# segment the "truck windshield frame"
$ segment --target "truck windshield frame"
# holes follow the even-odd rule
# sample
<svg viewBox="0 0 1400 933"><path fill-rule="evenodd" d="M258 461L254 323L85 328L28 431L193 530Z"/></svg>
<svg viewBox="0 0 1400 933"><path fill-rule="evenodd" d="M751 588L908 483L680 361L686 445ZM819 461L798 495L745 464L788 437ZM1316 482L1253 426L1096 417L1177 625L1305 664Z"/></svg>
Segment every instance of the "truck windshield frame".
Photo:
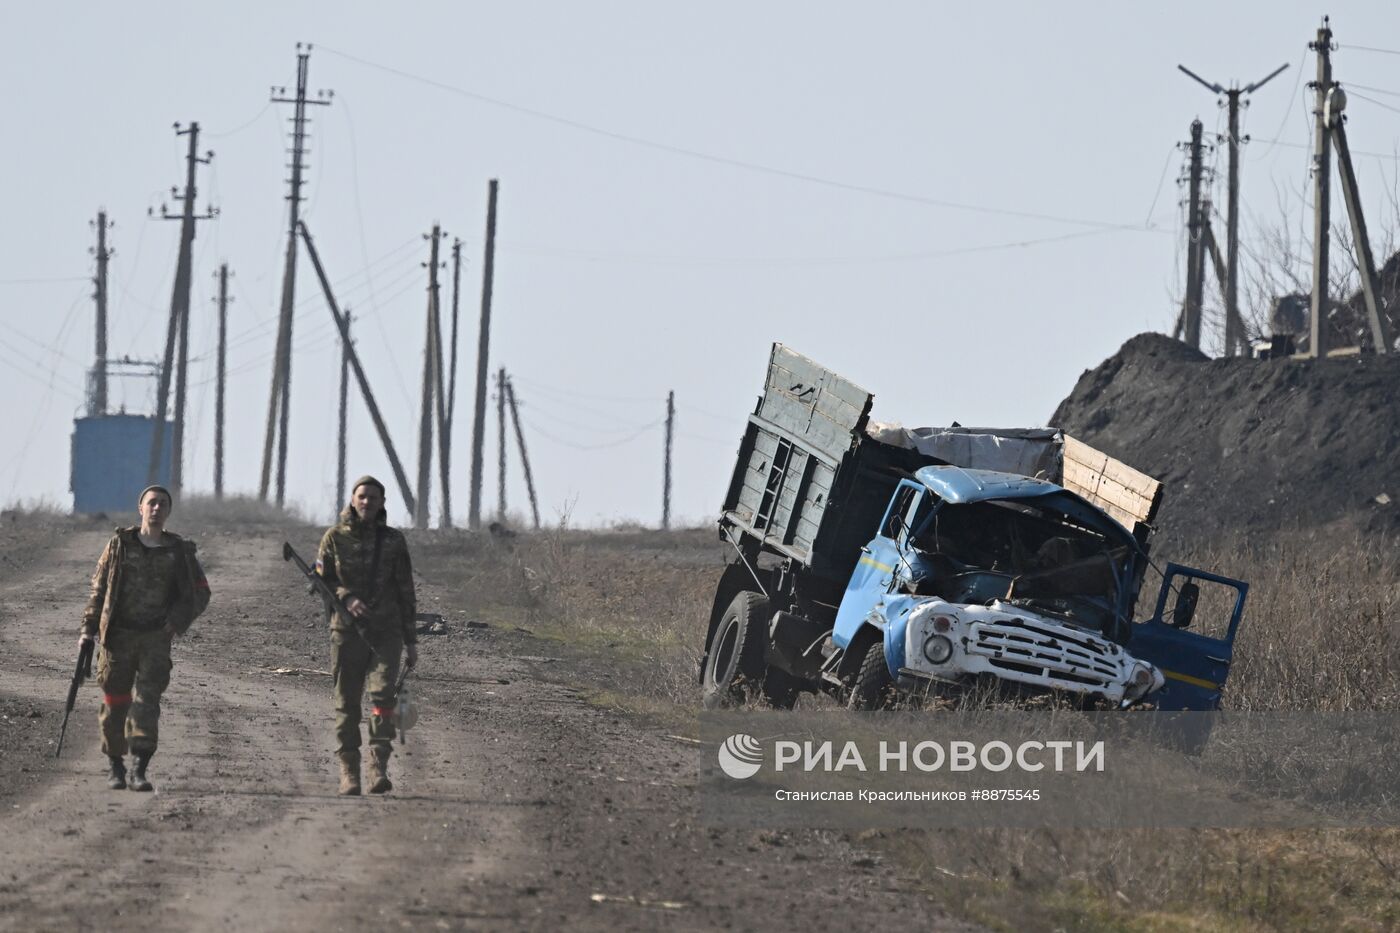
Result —
<svg viewBox="0 0 1400 933"><path fill-rule="evenodd" d="M1062 492L1024 498L990 498L962 504L945 501L929 490L904 546L918 552L934 579L918 589L957 603L987 603L997 599L1055 616L1079 626L1113 636L1126 627L1124 602L1136 552L1130 534L1107 519L1095 521L1096 511Z"/></svg>

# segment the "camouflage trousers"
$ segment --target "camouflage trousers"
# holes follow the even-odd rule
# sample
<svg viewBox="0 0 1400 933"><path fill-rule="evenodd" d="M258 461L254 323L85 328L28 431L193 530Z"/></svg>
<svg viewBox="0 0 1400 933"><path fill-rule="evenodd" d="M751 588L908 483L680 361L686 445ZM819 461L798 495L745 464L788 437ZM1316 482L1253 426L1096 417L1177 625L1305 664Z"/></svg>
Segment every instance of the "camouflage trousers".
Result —
<svg viewBox="0 0 1400 933"><path fill-rule="evenodd" d="M338 753L357 753L361 745L362 694L368 689L371 703L368 731L370 745L389 745L395 737L394 713L396 704L395 685L399 671L403 646L402 637L397 630L373 634L374 651L354 632L332 631L332 670L336 717L335 734Z"/></svg>
<svg viewBox="0 0 1400 933"><path fill-rule="evenodd" d="M128 753L153 753L157 747L161 696L169 684L172 666L170 637L162 631L140 632L113 628L107 635L107 644L99 647L96 680L104 695L99 715L103 752L112 757L120 757Z"/></svg>

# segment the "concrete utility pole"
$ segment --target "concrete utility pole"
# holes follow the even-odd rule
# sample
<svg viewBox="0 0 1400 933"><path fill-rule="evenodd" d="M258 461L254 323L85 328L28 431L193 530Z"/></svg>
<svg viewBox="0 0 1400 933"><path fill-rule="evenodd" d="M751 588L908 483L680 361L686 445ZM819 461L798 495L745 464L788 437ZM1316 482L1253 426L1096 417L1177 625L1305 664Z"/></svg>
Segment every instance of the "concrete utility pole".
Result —
<svg viewBox="0 0 1400 933"><path fill-rule="evenodd" d="M472 530L479 530L480 524L483 472L483 451L485 428L485 412L489 358L489 335L493 278L498 179L490 179L488 189L488 206L482 288L482 296L477 364L476 391L473 431L469 525Z"/></svg>
<svg viewBox="0 0 1400 933"><path fill-rule="evenodd" d="M1236 324L1240 320L1237 303L1239 188L1239 151L1241 140L1239 129L1241 98L1245 95L1244 106L1249 106L1247 96L1289 67L1286 62L1264 78L1243 88L1235 87L1228 90L1218 84L1206 81L1182 65L1178 66L1180 70L1218 95L1225 94L1228 113L1228 142L1229 150L1226 259L1225 266L1226 276L1222 283L1226 305L1224 351L1226 356L1234 355L1238 346L1243 347L1245 334Z"/></svg>
<svg viewBox="0 0 1400 933"><path fill-rule="evenodd" d="M218 313L218 337L216 371L216 385L214 494L216 499L223 499L225 439L226 360L227 338L227 305L230 300L227 289L229 272L227 263L222 263L218 272L219 290L217 299Z"/></svg>
<svg viewBox="0 0 1400 933"><path fill-rule="evenodd" d="M1315 119L1315 143L1313 163L1314 198L1314 236L1312 288L1310 312L1310 338L1308 355L1315 358L1326 356L1328 331L1326 321L1329 307L1328 286L1330 206L1330 123L1327 112L1327 97L1333 86L1330 56L1332 37L1328 18L1324 17L1324 25L1318 29L1316 40L1308 45L1317 55L1317 80L1308 85L1316 90Z"/></svg>
<svg viewBox="0 0 1400 933"><path fill-rule="evenodd" d="M426 320L419 441L418 481L416 497L415 527L421 529L428 528L434 417L433 407L435 396L440 396L440 377L441 371L440 336L436 309L438 250L441 229L436 224L428 238L432 241L430 248L428 298Z"/></svg>
<svg viewBox="0 0 1400 933"><path fill-rule="evenodd" d="M416 514L416 502L401 461L394 446L381 413L350 338L348 319L341 313L311 237L304 223L300 223L299 231L342 339L343 345L350 354L350 363L370 415L393 470L397 484L404 501L406 514Z"/></svg>
<svg viewBox="0 0 1400 933"><path fill-rule="evenodd" d="M1227 280L1227 268L1214 234L1207 209L1207 216L1203 226L1203 235L1206 249L1212 260L1215 269L1217 281L1222 291L1222 298L1225 297L1225 284ZM1232 326L1234 333L1241 335L1242 344L1247 331L1242 321L1237 315L1232 315L1227 304L1226 311L1226 316L1233 316L1233 326L1227 319L1227 328Z"/></svg>
<svg viewBox="0 0 1400 933"><path fill-rule="evenodd" d="M665 443L662 530L669 530L670 526L671 506L673 435L675 410L674 403L674 390L668 391L665 436Z"/></svg>
<svg viewBox="0 0 1400 933"><path fill-rule="evenodd" d="M306 126L310 121L306 114L307 105L330 105L331 91L317 91L317 99L307 99L307 84L311 46L297 43L297 79L295 97L287 98L285 87L273 87L270 101L294 104L292 140L289 186L289 221L278 330L259 490L259 497L266 502L269 488L274 438L277 442L277 479L276 502L279 507L284 504L288 439L292 330L294 311L299 213L305 174L304 158L308 151Z"/></svg>
<svg viewBox="0 0 1400 933"><path fill-rule="evenodd" d="M1345 131L1345 118L1342 113L1345 106L1345 94L1338 85L1332 93L1333 140L1337 150L1339 176L1343 195L1353 232L1363 296L1375 351L1379 354L1388 354L1392 351L1391 338L1387 319L1381 310L1379 301L1380 289L1379 278L1370 246L1368 233L1357 189L1357 184Z"/></svg>
<svg viewBox="0 0 1400 933"><path fill-rule="evenodd" d="M509 406L523 468L532 514L534 530L540 529L540 519L537 498L524 438L518 415L518 410L512 382L507 379L504 386L506 398Z"/></svg>
<svg viewBox="0 0 1400 933"><path fill-rule="evenodd" d="M497 375L498 453L498 494L497 519L504 522L507 508L506 489L506 473L507 469L506 452L507 441L506 432L506 395L505 386L507 378L505 368L501 367Z"/></svg>
<svg viewBox="0 0 1400 933"><path fill-rule="evenodd" d="M450 429L454 422L455 414L455 393L458 365L458 334L461 258L462 240L455 238L452 249L453 259L452 299L451 322L449 384L448 393L447 419Z"/></svg>
<svg viewBox="0 0 1400 933"><path fill-rule="evenodd" d="M176 365L176 344L178 339L178 374L176 382L175 414L171 447L170 486L172 493L178 496L182 486L183 441L188 359L188 331L192 274L192 251L196 222L217 216L217 209L209 208L204 215L195 215L196 169L199 163L209 164L214 154L208 151L203 158L197 155L199 124L193 121L186 130L175 124L176 134L189 136L186 183L182 196L172 187L172 198L184 202L180 215L172 214L162 204L161 219L181 221L181 239L167 332L167 343L158 387L157 410L148 469L148 483L158 482L160 454L164 446L164 431L172 367Z"/></svg>
<svg viewBox="0 0 1400 933"><path fill-rule="evenodd" d="M350 365L350 340L349 336L352 320L351 310L347 307L344 312L345 324L345 335L342 339L342 354L339 385L337 475L334 499L334 515L338 513L349 490L346 489L347 479L348 391L348 381Z"/></svg>
<svg viewBox="0 0 1400 933"><path fill-rule="evenodd" d="M1201 237L1201 200L1200 196L1202 169L1202 123L1198 119L1192 121L1190 143L1188 236L1186 293L1183 317L1185 343L1199 350L1200 344L1203 288Z"/></svg>
<svg viewBox="0 0 1400 933"><path fill-rule="evenodd" d="M106 231L113 225L108 222L105 211L99 211L95 225L97 232L97 244L93 251L97 265L94 281L94 296L96 309L95 330L95 360L88 412L89 416L101 416L105 414L108 406L107 348L108 323L107 318L107 261L114 252L106 247Z"/></svg>
<svg viewBox="0 0 1400 933"><path fill-rule="evenodd" d="M449 528L453 526L451 515L450 466L450 430L447 412L447 389L444 362L443 336L438 271L442 264L437 261L440 244L446 232L436 227L432 253L433 259L430 277L430 311L432 322L434 352L433 369L435 408L437 422L439 479L441 489L440 502L441 513L439 527Z"/></svg>

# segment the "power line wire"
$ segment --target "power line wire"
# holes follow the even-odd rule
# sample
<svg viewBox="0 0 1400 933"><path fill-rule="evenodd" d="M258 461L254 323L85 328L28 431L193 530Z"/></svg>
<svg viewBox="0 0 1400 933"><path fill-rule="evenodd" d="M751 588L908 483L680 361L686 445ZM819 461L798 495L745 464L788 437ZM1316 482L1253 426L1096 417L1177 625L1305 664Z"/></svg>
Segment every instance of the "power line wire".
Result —
<svg viewBox="0 0 1400 933"><path fill-rule="evenodd" d="M374 62L318 43L318 48L353 62L477 101L581 131L626 143L712 163L879 197L956 210L1100 228L1153 233L1142 226L964 203L901 192L870 185L852 183L706 152L603 128L574 119L506 101L390 66Z"/></svg>

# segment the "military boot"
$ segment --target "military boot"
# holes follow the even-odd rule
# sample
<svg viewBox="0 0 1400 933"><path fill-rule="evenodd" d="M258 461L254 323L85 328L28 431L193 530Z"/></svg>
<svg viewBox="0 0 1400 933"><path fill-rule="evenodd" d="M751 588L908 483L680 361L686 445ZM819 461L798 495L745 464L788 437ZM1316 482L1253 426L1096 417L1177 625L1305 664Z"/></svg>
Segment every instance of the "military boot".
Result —
<svg viewBox="0 0 1400 933"><path fill-rule="evenodd" d="M369 764L369 772L372 783L368 791L373 794L380 794L390 791L393 787L388 775L388 763L391 753L391 747L386 744L376 744L371 747L371 756Z"/></svg>
<svg viewBox="0 0 1400 933"><path fill-rule="evenodd" d="M146 775L146 770L153 753L152 751L135 752L134 759L134 764L129 785L131 790L141 792L152 792L153 787Z"/></svg>
<svg viewBox="0 0 1400 933"><path fill-rule="evenodd" d="M356 796L361 794L360 773L360 756L358 751L338 753L340 777L338 791L339 795Z"/></svg>
<svg viewBox="0 0 1400 933"><path fill-rule="evenodd" d="M107 780L107 785L110 789L117 790L126 789L127 785L126 777L127 773L124 761L121 756L109 756L109 774Z"/></svg>

